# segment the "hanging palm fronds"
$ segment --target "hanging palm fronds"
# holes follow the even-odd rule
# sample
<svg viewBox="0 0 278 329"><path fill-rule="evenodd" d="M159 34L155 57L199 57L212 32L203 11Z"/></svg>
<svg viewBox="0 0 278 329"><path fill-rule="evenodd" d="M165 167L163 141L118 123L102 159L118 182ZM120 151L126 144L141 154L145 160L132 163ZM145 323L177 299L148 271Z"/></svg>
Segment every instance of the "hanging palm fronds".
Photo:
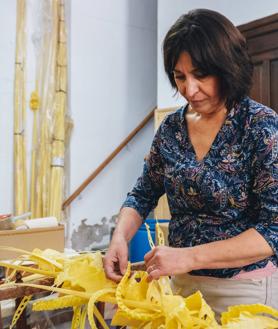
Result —
<svg viewBox="0 0 278 329"><path fill-rule="evenodd" d="M37 130L38 112L40 105L38 93L39 92L36 91L32 92L29 106L30 108L33 112L33 123L32 144L31 166L30 188L30 206L31 214L35 214L36 191L36 159L37 149L36 151L37 145Z"/></svg>
<svg viewBox="0 0 278 329"><path fill-rule="evenodd" d="M27 196L27 182L26 159L25 132L25 118L26 114L25 89L25 35L26 9L25 0L17 0L17 10L16 33L16 45L15 68L14 97L14 214L19 215L27 212L28 203Z"/></svg>
<svg viewBox="0 0 278 329"><path fill-rule="evenodd" d="M54 110L54 123L52 147L51 178L50 192L49 196L50 202L49 216L55 216L58 220L62 220L62 206L64 186L64 168L65 146L65 131L66 121L67 95L67 60L66 41L65 24L64 1L60 0L58 14L59 15L58 32L57 58L56 67L56 90Z"/></svg>
<svg viewBox="0 0 278 329"><path fill-rule="evenodd" d="M53 116L55 97L55 87L57 48L58 36L58 0L38 0L37 5L37 9L40 14L38 22L37 31L33 39L35 43L36 53L36 89L35 93L37 93L39 102L39 119L34 111L32 155L33 154L31 173L31 205L32 217L35 218L48 216L49 212L49 192L51 176L51 162L53 125Z"/></svg>
<svg viewBox="0 0 278 329"><path fill-rule="evenodd" d="M36 50L36 87L30 102L30 106L34 111L33 135L32 158L31 181L31 209L33 218L49 216L54 216L62 220L62 202L64 194L65 173L64 166L65 150L69 137L72 125L72 121L67 114L67 63L65 14L64 1L60 0L37 0L37 12L41 13L38 22L37 32L33 38ZM37 119L39 123L37 126Z"/></svg>

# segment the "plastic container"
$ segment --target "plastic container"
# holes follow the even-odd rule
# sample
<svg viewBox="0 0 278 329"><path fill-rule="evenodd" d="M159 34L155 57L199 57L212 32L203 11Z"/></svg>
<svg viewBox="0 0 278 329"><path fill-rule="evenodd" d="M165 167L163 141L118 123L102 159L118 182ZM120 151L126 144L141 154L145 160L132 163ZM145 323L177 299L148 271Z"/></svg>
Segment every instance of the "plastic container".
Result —
<svg viewBox="0 0 278 329"><path fill-rule="evenodd" d="M141 226L130 242L129 245L129 259L132 263L142 261L144 260L144 256L147 252L151 250L148 239L147 231L144 223ZM146 219L146 223L150 226L150 230L152 238L155 244L156 237L155 228L156 220L154 219ZM165 223L170 221L167 219L159 219L158 222L161 223Z"/></svg>

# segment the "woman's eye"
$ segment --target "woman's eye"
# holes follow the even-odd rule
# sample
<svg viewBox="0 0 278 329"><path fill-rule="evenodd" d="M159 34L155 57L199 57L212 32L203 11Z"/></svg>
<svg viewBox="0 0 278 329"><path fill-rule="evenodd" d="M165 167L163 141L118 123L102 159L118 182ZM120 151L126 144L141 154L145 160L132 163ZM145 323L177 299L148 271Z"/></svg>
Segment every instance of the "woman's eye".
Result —
<svg viewBox="0 0 278 329"><path fill-rule="evenodd" d="M185 77L183 76L178 76L174 75L174 79L178 80L182 80L183 82L185 79Z"/></svg>
<svg viewBox="0 0 278 329"><path fill-rule="evenodd" d="M197 72L194 73L194 76L197 78L202 79L208 76L206 75L208 74L206 74L202 72L197 71Z"/></svg>

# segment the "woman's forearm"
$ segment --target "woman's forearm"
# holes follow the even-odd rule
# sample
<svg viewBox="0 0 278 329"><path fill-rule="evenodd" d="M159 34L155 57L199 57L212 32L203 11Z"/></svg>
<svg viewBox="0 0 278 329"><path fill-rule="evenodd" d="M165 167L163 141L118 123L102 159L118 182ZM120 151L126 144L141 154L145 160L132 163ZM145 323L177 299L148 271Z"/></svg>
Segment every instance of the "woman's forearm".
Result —
<svg viewBox="0 0 278 329"><path fill-rule="evenodd" d="M124 239L125 239L128 243L142 224L142 220L140 216L136 210L132 208L125 207L123 208L122 208L119 215L117 224L115 230L113 234L113 239L119 238Z"/></svg>
<svg viewBox="0 0 278 329"><path fill-rule="evenodd" d="M229 268L245 266L261 260L273 255L273 251L272 249L262 235L258 233L255 229L250 229L235 237L225 240L213 242L197 246L192 248L194 263L193 261L194 270L201 269L208 269Z"/></svg>

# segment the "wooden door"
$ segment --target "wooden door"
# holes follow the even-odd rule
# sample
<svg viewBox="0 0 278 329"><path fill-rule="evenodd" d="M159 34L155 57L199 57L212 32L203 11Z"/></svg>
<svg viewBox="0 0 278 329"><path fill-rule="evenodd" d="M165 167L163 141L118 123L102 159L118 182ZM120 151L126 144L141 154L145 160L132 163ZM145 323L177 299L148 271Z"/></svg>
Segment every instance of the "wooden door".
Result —
<svg viewBox="0 0 278 329"><path fill-rule="evenodd" d="M241 32L245 37L248 45L248 51L254 64L253 85L250 95L255 100L272 108L278 113L278 13L270 16L242 25L238 27Z"/></svg>

